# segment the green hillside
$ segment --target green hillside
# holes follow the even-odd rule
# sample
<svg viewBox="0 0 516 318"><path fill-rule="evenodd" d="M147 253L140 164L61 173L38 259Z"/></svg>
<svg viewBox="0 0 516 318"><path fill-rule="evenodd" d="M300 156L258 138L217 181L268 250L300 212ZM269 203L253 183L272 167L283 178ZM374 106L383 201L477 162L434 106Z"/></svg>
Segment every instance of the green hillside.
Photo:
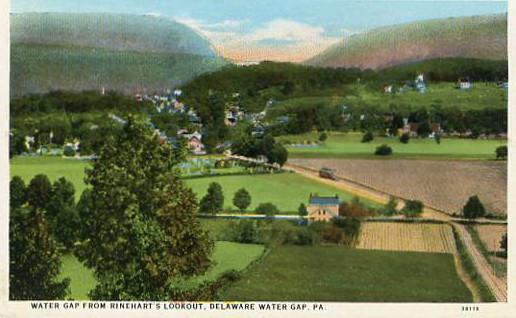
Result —
<svg viewBox="0 0 516 318"><path fill-rule="evenodd" d="M170 20L146 16L117 15L113 14L86 14L30 13L11 15L11 96L15 97L31 93L43 93L55 89L76 91L105 89L130 93L159 90L170 88L205 72L213 71L226 64L211 48L209 42L187 27Z"/></svg>
<svg viewBox="0 0 516 318"><path fill-rule="evenodd" d="M354 35L331 47L322 53L306 61L307 64L320 66L335 67L353 67L379 69L395 65L416 61L435 58L458 57L498 60L507 60L507 16L504 14L428 20L419 22L378 28L364 33Z"/></svg>

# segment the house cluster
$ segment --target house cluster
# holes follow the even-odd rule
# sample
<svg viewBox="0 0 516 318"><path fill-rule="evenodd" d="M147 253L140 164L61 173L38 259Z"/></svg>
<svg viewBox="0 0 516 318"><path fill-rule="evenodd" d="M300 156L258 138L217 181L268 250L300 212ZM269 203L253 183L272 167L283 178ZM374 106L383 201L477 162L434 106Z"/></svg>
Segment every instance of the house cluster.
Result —
<svg viewBox="0 0 516 318"><path fill-rule="evenodd" d="M187 145L191 153L197 155L202 155L206 154L206 151L205 146L202 141L202 134L197 131L195 131L192 133L188 133L188 131L184 129L177 131L177 137L186 139Z"/></svg>
<svg viewBox="0 0 516 318"><path fill-rule="evenodd" d="M186 105L180 101L180 96L182 95L182 91L179 89L172 90L168 89L165 94L160 94L156 93L153 95L143 95L139 94L135 95L135 100L140 102L145 101L149 101L153 104L155 108L158 113L166 112L174 114L177 113L186 113L190 117L190 121L194 123L200 123L200 119L194 110Z"/></svg>
<svg viewBox="0 0 516 318"><path fill-rule="evenodd" d="M398 129L398 135L408 134L411 137L419 137L418 132L420 125L419 123L408 122L408 118L404 118L403 121L404 124L402 128ZM440 123L430 123L430 132L428 136L425 137L431 138L435 138L436 135L438 135L442 134L442 129Z"/></svg>
<svg viewBox="0 0 516 318"><path fill-rule="evenodd" d="M396 90L394 85L390 84L384 85L383 89L384 93L389 94L397 93L400 94L410 90L415 90L421 93L426 93L427 87L427 83L425 79L424 74L418 74L415 79L416 80L406 82L405 84L401 86Z"/></svg>

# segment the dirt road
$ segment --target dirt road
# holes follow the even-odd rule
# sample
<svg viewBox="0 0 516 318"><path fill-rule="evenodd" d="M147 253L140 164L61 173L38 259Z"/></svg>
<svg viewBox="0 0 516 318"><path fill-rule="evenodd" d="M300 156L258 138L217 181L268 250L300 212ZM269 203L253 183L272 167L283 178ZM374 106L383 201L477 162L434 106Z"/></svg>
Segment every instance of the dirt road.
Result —
<svg viewBox="0 0 516 318"><path fill-rule="evenodd" d="M481 276L484 281L491 291L497 301L502 302L507 302L507 282L505 277L505 279L498 277L494 274L491 266L484 257L474 244L470 234L462 224L453 223L453 225L463 240L467 249L473 260L477 271Z"/></svg>
<svg viewBox="0 0 516 318"><path fill-rule="evenodd" d="M481 276L492 293L499 302L507 302L507 283L506 279L496 277L487 261L473 243L472 238L463 225L453 222L461 220L431 207L425 206L422 216L424 218L433 219L448 222L454 226L459 234L462 238L468 251L472 258L477 271ZM337 178L337 180L325 179L319 177L318 172L308 168L290 164L286 164L284 168L293 171L313 180L322 183L327 184L352 194L365 198L378 203L385 204L390 200L391 195L383 192L355 182L341 178ZM479 300L478 291L472 285L471 280L464 270L460 260L456 257L457 272L461 278L472 292L474 296L475 301ZM397 198L399 201L398 209L404 206L405 200L402 198ZM503 221L484 220L483 222L494 223L506 223Z"/></svg>

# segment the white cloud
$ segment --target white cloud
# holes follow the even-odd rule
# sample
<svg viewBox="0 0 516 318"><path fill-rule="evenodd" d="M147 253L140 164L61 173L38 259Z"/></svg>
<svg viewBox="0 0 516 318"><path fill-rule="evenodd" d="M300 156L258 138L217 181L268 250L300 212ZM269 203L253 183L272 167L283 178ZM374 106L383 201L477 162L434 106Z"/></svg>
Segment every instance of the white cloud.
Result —
<svg viewBox="0 0 516 318"><path fill-rule="evenodd" d="M325 29L321 26L316 26L286 19L274 19L252 30L250 20L225 20L214 23L208 23L204 21L187 17L174 17L176 21L185 24L209 39L224 56L237 59L255 59L286 60L299 61L321 51L342 38L325 35Z"/></svg>
<svg viewBox="0 0 516 318"><path fill-rule="evenodd" d="M313 26L295 21L283 19L277 19L267 23L261 28L257 29L245 38L252 41L275 40L280 40L296 42L304 42L316 40L324 38L324 28L319 26Z"/></svg>

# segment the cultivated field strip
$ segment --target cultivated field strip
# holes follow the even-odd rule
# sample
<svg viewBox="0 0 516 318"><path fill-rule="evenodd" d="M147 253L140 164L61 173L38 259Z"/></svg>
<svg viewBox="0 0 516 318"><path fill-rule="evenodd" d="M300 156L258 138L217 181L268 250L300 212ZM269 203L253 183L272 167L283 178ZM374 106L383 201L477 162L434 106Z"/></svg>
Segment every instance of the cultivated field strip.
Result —
<svg viewBox="0 0 516 318"><path fill-rule="evenodd" d="M485 161L406 160L376 160L354 159L295 159L289 159L289 163L317 170L324 166L334 169L337 176L401 198L419 200L427 205L449 213L460 213L463 206L471 195L477 194L489 213L505 214L507 209L506 203L507 191L507 166L505 162Z"/></svg>
<svg viewBox="0 0 516 318"><path fill-rule="evenodd" d="M475 229L478 233L479 237L488 251L493 252L501 251L500 242L504 234L507 233L507 225L475 225Z"/></svg>
<svg viewBox="0 0 516 318"><path fill-rule="evenodd" d="M442 253L455 253L456 249L455 242L452 230L450 226L446 224L418 223L392 222L364 222L361 227L358 243L356 247L360 249L401 251L427 252Z"/></svg>

